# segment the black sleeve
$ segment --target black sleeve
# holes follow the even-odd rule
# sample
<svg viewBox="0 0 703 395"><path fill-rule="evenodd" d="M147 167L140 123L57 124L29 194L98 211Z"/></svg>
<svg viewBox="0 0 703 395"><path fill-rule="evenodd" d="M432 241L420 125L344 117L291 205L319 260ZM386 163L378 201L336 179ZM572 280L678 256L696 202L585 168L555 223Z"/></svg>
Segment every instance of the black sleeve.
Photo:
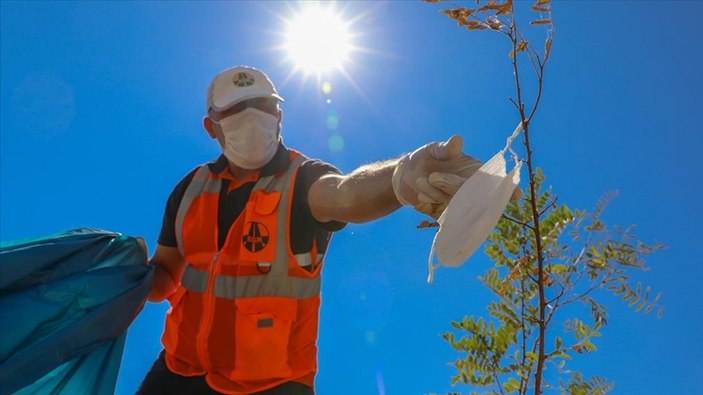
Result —
<svg viewBox="0 0 703 395"><path fill-rule="evenodd" d="M175 232L175 223L177 212L183 197L188 186L192 180L198 168L196 168L189 173L176 185L168 199L163 217L161 230L158 239L158 244L161 245L171 247L177 247L177 242Z"/></svg>
<svg viewBox="0 0 703 395"><path fill-rule="evenodd" d="M293 213L299 213L301 222L312 224L325 230L331 232L340 230L346 226L345 222L331 221L323 223L316 220L312 215L307 198L309 190L313 183L323 176L329 174L342 174L336 167L319 160L314 159L304 162L299 170L295 183L293 201L299 204L298 210L293 210Z"/></svg>

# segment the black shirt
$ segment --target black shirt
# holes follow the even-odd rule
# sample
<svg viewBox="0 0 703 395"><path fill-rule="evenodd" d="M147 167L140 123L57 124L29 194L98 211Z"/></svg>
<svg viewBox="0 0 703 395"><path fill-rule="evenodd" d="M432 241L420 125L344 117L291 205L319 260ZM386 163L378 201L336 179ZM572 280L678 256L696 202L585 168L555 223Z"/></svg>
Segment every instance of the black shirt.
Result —
<svg viewBox="0 0 703 395"><path fill-rule="evenodd" d="M331 165L316 159L304 161L299 170L295 182L291 211L291 216L289 233L291 240L291 249L294 254L309 252L312 247L313 237L316 241L318 253L324 253L327 247L330 233L341 229L347 224L335 221L322 223L313 218L307 199L308 191L313 183L326 174L342 174L339 170ZM254 181L246 182L227 192L229 188L229 182L225 179L223 183L223 191L220 195L218 215L218 249L223 246L229 229L244 208L254 186ZM199 167L191 171L176 185L167 202L158 243L164 246L177 247L175 232L175 218L185 192ZM271 175L286 169L290 163L288 150L281 143L275 155L260 171L260 177ZM228 170L228 160L222 155L214 161L206 164L214 174Z"/></svg>

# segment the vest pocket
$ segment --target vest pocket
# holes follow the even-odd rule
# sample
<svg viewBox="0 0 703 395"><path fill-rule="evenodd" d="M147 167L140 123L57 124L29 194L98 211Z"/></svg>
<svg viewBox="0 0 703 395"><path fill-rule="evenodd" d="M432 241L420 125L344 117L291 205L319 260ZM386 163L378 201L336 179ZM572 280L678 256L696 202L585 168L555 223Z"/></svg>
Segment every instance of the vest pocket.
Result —
<svg viewBox="0 0 703 395"><path fill-rule="evenodd" d="M271 262L275 260L278 217L276 209L279 203L281 196L281 192L273 192L267 193L263 191L254 191L244 210L244 226L242 232L239 259L245 261Z"/></svg>
<svg viewBox="0 0 703 395"><path fill-rule="evenodd" d="M297 305L296 300L278 297L259 297L251 298L236 299L235 332L235 367L229 379L236 380L257 380L273 378L282 378L290 376L292 372L290 368L288 350L292 326L297 314Z"/></svg>

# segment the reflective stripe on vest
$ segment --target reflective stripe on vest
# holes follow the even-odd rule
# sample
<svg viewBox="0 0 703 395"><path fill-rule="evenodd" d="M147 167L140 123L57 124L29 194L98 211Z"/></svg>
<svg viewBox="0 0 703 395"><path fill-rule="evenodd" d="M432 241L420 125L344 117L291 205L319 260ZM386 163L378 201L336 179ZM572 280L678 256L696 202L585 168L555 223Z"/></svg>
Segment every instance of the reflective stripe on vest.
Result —
<svg viewBox="0 0 703 395"><path fill-rule="evenodd" d="M225 276L221 275L215 278L214 289L214 296L227 299L247 298L261 296L272 296L287 297L297 299L306 299L319 294L321 285L319 276L314 279L306 279L294 277L271 277L267 275L247 276ZM182 280L182 286L192 292L206 293L209 276L207 271L196 270L192 266L188 265L185 270Z"/></svg>
<svg viewBox="0 0 703 395"><path fill-rule="evenodd" d="M312 264L312 255L309 253L305 253L301 254L295 254L295 257L297 261L299 266L304 267L313 265ZM316 266L321 263L324 258L324 254L318 254L317 257L317 261L315 262L315 266Z"/></svg>
<svg viewBox="0 0 703 395"><path fill-rule="evenodd" d="M181 285L190 291L200 293L206 293L207 287L209 277L209 273L204 271L199 271L194 269L189 265L187 265L182 278Z"/></svg>
<svg viewBox="0 0 703 395"><path fill-rule="evenodd" d="M176 239L179 250L182 256L185 256L183 245L183 233L182 231L186 213L194 200L200 195L204 193L219 194L222 185L221 180L209 178L210 173L208 165L202 165L197 171L186 190L182 198L176 217L175 223Z"/></svg>

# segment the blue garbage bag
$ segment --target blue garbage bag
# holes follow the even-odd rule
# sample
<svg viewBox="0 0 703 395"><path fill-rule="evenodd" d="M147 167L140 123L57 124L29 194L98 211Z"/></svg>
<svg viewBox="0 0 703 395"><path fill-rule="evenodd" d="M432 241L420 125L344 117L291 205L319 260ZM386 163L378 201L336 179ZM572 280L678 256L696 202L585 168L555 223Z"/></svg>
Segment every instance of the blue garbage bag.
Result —
<svg viewBox="0 0 703 395"><path fill-rule="evenodd" d="M146 265L146 254L135 238L104 230L82 228L51 236L30 240L0 244L0 394L113 394L124 346L127 328L143 308L152 285L152 267Z"/></svg>

